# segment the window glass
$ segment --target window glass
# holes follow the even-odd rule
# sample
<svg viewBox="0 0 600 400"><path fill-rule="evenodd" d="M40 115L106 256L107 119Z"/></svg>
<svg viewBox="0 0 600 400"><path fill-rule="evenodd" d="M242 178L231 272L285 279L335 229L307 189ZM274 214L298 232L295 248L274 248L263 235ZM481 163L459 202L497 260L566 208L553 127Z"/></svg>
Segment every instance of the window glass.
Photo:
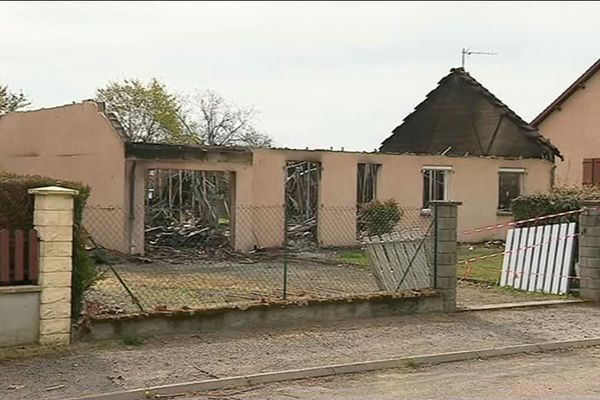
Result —
<svg viewBox="0 0 600 400"><path fill-rule="evenodd" d="M446 200L447 186L447 175L449 171L441 170L425 169L423 172L423 208L425 209L429 208L429 202L435 200Z"/></svg>
<svg viewBox="0 0 600 400"><path fill-rule="evenodd" d="M498 209L502 211L511 211L511 204L512 200L521 195L521 188L522 172L499 172L499 192Z"/></svg>

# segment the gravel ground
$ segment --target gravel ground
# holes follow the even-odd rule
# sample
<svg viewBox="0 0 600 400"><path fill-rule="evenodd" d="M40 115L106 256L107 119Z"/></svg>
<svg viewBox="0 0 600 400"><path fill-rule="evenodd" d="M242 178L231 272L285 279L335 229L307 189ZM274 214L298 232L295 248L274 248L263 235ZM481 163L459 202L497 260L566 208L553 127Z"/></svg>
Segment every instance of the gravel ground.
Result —
<svg viewBox="0 0 600 400"><path fill-rule="evenodd" d="M73 347L69 354L13 360L0 361L0 399L11 400L27 398L44 399L62 399L89 394L217 377L394 357L558 340L562 340L600 336L600 307L586 304L569 304L554 307L422 315L355 320L297 329L285 328L267 330L239 331L227 333L202 332L189 336L153 338L141 346L128 347L113 343L106 343L103 348L81 344ZM65 385L53 391L45 389Z"/></svg>
<svg viewBox="0 0 600 400"><path fill-rule="evenodd" d="M507 303L525 302L539 300L566 299L566 296L548 295L549 294L522 292L498 287L493 285L463 281L457 286L457 306L476 306L496 304Z"/></svg>
<svg viewBox="0 0 600 400"><path fill-rule="evenodd" d="M279 383L266 386L221 391L219 398L214 392L209 395L190 396L187 400L205 400L218 398L244 400L277 400L302 399L327 400L378 399L382 400L411 399L568 399L600 399L600 348L591 348L529 355L519 355L476 361L468 361L413 368L378 371L370 373Z"/></svg>

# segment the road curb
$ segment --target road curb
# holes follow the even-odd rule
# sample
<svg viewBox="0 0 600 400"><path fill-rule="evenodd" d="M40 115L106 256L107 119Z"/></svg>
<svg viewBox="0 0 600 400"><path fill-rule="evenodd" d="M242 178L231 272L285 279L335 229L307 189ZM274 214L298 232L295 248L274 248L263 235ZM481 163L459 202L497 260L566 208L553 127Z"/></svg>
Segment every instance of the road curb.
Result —
<svg viewBox="0 0 600 400"><path fill-rule="evenodd" d="M562 305L567 305L577 303L588 303L588 300L574 299L570 299L566 300L544 300L523 302L505 303L487 305L477 306L464 306L457 309L457 312L480 311L488 311L509 309L531 307L547 306Z"/></svg>
<svg viewBox="0 0 600 400"><path fill-rule="evenodd" d="M409 356L389 359L342 364L248 375L167 385L74 398L71 400L137 400L150 399L155 395L166 396L187 393L227 389L244 386L337 375L428 364L436 364L477 359L483 359L501 356L528 353L532 353L571 348L578 348L596 346L600 346L600 337L519 345L497 348L481 349L423 355Z"/></svg>

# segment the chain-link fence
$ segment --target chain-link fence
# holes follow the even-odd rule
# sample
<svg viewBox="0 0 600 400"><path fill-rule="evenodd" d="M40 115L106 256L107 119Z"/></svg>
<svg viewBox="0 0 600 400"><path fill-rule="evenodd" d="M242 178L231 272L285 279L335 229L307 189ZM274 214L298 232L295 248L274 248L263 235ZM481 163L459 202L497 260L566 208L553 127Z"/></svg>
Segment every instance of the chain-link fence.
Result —
<svg viewBox="0 0 600 400"><path fill-rule="evenodd" d="M209 225L190 220L184 220L164 226L137 225L119 209L94 213L87 209L83 223L97 247L94 253L105 275L87 295L87 312L108 314L188 308L214 308L286 300L320 299L371 294L377 292L432 287L434 217L416 208L396 207L390 203L375 206L355 207L319 207L316 218L301 222L288 217L283 206L236 207L229 217ZM130 247L132 241L142 242L144 257L127 257L117 252ZM121 243L118 248L109 248L110 243ZM94 239L100 234L107 235L102 240ZM132 234L127 229L132 227L139 232Z"/></svg>

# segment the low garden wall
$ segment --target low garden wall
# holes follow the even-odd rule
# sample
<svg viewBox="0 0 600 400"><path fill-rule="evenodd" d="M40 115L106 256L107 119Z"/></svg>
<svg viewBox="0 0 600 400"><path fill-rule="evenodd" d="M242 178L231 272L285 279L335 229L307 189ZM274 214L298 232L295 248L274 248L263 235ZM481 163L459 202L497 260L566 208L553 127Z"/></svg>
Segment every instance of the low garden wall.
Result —
<svg viewBox="0 0 600 400"><path fill-rule="evenodd" d="M159 335L195 333L204 331L249 330L259 328L299 326L346 319L380 317L420 313L442 312L444 303L441 292L431 289L424 289L399 292L375 294L347 298L312 300L300 302L282 302L250 305L246 307L236 307L212 309L167 311L118 316L99 316L89 317L80 325L77 337L83 340L96 340L113 339L129 335L144 337Z"/></svg>

